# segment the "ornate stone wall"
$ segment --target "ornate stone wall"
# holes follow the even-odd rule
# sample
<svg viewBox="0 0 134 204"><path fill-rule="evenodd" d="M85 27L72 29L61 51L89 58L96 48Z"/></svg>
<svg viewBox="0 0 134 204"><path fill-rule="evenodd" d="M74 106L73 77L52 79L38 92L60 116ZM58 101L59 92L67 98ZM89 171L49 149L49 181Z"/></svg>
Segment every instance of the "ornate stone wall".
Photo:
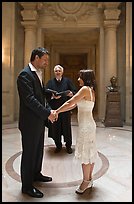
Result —
<svg viewBox="0 0 134 204"><path fill-rule="evenodd" d="M88 65L92 65L96 71L96 75L98 87L97 102L98 100L98 116L99 120L103 120L105 116L106 85L108 87L110 78L114 75L120 78L118 74L121 67L119 63L117 50L120 45L117 41L117 36L118 30L122 21L121 16L121 2L46 2L23 2L11 3L9 4L5 2L4 6L6 5L3 10L8 9L11 11L11 5L14 5L12 12L3 12L3 37L2 42L10 45L10 52L4 48L3 49L9 61L8 70L3 63L3 67L4 71L3 76L3 119L8 112L9 117L3 120L7 122L17 120L18 112L18 100L15 85L16 83L15 78L19 70L28 63L31 51L37 46L43 46L47 47L51 54L49 68L44 74L46 81L52 76L52 70L55 63L58 63L60 53L66 53L71 51L75 53L81 52L82 53L86 51L87 55L91 57L91 47L95 47L95 63L89 59L87 63ZM126 82L130 81L131 73L131 66L128 66L130 61L129 57L131 57L129 37L126 37L126 44L129 49L126 50L126 55L127 59L126 70L127 77ZM7 17L10 19L15 27L8 27L9 31L7 35L12 32L12 38L8 44L8 40L4 40L6 29L5 30L7 15L11 15ZM125 104L122 108L127 107L129 110L129 114L126 108L126 115L124 115L124 121L128 120L131 124L131 103L127 103L123 98ZM131 84L126 83L126 97L127 101L131 101L131 91L128 90ZM12 72L12 83L6 82L4 80L10 75L6 74L6 70ZM20 49L20 40L22 48L17 62L13 49L18 50ZM131 13L127 12L127 20L129 16L130 23L127 23L129 29L132 23L131 17ZM9 109L7 98L12 100L12 104ZM132 31L130 29L126 31L128 36L130 36ZM10 94L8 87L12 84ZM17 36L18 42L15 41L15 36ZM128 3L129 10L132 5ZM125 49L121 52L125 53ZM18 36L22 37L21 40ZM23 39L23 33L25 35Z"/></svg>

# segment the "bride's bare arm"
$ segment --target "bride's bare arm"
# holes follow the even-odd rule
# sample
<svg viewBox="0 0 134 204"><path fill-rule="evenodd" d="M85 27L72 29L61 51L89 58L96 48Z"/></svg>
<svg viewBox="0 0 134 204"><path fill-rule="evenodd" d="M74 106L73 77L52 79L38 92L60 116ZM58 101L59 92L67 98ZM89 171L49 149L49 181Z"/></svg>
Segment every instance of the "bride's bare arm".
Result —
<svg viewBox="0 0 134 204"><path fill-rule="evenodd" d="M66 111L69 111L73 109L77 106L77 104L73 104L73 105L67 108L66 106ZM65 112L64 110L63 112ZM57 113L57 110L56 111Z"/></svg>
<svg viewBox="0 0 134 204"><path fill-rule="evenodd" d="M59 115L59 113L74 109L77 105L77 102L81 100L81 99L85 97L86 93L86 90L83 86L72 98L67 101L60 107L55 111L58 113Z"/></svg>

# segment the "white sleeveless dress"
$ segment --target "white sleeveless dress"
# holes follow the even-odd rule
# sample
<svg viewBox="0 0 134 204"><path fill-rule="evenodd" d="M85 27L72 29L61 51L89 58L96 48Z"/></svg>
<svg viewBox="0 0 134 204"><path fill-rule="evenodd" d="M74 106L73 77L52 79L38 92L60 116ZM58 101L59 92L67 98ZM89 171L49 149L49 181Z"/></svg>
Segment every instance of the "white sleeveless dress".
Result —
<svg viewBox="0 0 134 204"><path fill-rule="evenodd" d="M75 158L78 159L79 159L80 162L86 164L90 163L95 163L96 159L97 159L98 155L96 144L96 124L93 118L92 111L94 106L94 102L92 100L92 93L90 88L89 88L91 95L91 101L86 101L88 100L83 99L77 103L78 111L78 134L76 138L75 154Z"/></svg>

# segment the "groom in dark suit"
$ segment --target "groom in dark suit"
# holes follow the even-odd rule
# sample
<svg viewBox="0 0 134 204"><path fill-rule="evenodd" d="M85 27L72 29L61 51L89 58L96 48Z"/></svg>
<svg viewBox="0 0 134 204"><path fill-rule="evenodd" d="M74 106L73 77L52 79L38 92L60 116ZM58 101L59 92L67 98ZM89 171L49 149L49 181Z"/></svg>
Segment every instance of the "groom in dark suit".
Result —
<svg viewBox="0 0 134 204"><path fill-rule="evenodd" d="M49 55L48 51L44 48L38 48L33 50L31 54L30 62L27 67L24 68L20 73L17 79L17 85L20 102L19 119L19 129L21 133L22 145L21 169L22 192L30 196L34 197L39 198L43 197L43 193L33 186L33 182L37 181L46 182L52 181L52 178L47 176L43 176L41 173L44 145L45 120L49 119L52 123L55 121L56 117L55 111L45 108L45 95L44 97L45 89L42 80L42 71L48 66Z"/></svg>

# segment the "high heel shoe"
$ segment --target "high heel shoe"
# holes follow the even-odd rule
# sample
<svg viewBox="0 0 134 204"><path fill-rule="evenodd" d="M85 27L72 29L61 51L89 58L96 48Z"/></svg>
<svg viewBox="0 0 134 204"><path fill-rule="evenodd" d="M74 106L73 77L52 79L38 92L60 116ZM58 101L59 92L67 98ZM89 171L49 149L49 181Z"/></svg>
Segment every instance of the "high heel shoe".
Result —
<svg viewBox="0 0 134 204"><path fill-rule="evenodd" d="M82 181L88 183L88 185L85 189L81 190L79 185L75 192L78 194L82 194L88 189L92 188L93 184L93 180L92 179L88 181L86 180L84 180Z"/></svg>

